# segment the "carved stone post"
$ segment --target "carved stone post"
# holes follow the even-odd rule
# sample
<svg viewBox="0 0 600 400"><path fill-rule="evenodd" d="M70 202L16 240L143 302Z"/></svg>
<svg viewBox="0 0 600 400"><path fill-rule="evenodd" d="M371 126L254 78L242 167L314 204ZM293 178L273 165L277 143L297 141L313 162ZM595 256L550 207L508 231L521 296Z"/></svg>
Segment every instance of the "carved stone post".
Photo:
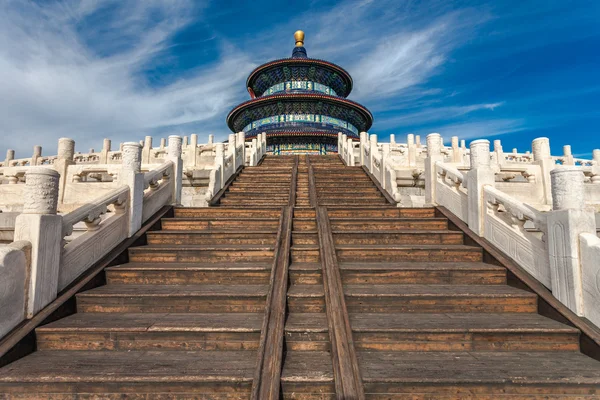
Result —
<svg viewBox="0 0 600 400"><path fill-rule="evenodd" d="M252 166L256 166L258 162L259 153L258 142L257 138L253 138L252 141L252 151L250 157L250 161L249 165Z"/></svg>
<svg viewBox="0 0 600 400"><path fill-rule="evenodd" d="M364 156L364 150L367 143L367 137L368 137L366 132L361 132L360 135L360 165L362 166L366 165L367 161Z"/></svg>
<svg viewBox="0 0 600 400"><path fill-rule="evenodd" d="M452 162L455 163L461 163L462 161L462 155L460 151L459 144L459 139L456 135L451 138L452 158Z"/></svg>
<svg viewBox="0 0 600 400"><path fill-rule="evenodd" d="M232 154L232 165L233 170L232 175L237 169L236 160L237 152L236 139L237 135L235 134L229 134L228 147L228 154Z"/></svg>
<svg viewBox="0 0 600 400"><path fill-rule="evenodd" d="M391 145L395 145L396 143L395 138L395 134L390 134L390 143Z"/></svg>
<svg viewBox="0 0 600 400"><path fill-rule="evenodd" d="M33 149L33 153L32 158L30 164L31 166L35 166L41 163L40 162L39 158L40 159L42 155L42 146L38 145L35 145Z"/></svg>
<svg viewBox="0 0 600 400"><path fill-rule="evenodd" d="M503 148L501 142L501 140L494 140L493 144L494 146L494 156L496 164L500 167L501 167L504 162L504 155Z"/></svg>
<svg viewBox="0 0 600 400"><path fill-rule="evenodd" d="M550 172L555 166L555 164L551 158L550 143L548 138L543 137L534 139L532 143L533 156L534 164L540 165L543 185L544 200L546 204L551 204L552 198Z"/></svg>
<svg viewBox="0 0 600 400"><path fill-rule="evenodd" d="M339 133L338 132L338 137L340 144L343 147L339 148L338 147L338 152L342 157L348 166L348 156L347 154L348 150L347 146L348 144L347 139L348 139L346 134L342 134L340 139Z"/></svg>
<svg viewBox="0 0 600 400"><path fill-rule="evenodd" d="M416 154L415 135L413 134L409 134L407 135L408 159L408 167L412 167L416 166Z"/></svg>
<svg viewBox="0 0 600 400"><path fill-rule="evenodd" d="M344 146L342 134L343 133L339 132L337 134L337 143L338 153L339 155L343 155L343 146Z"/></svg>
<svg viewBox="0 0 600 400"><path fill-rule="evenodd" d="M188 136L184 136L183 139L183 143L182 147L187 147L189 142L188 139L189 139Z"/></svg>
<svg viewBox="0 0 600 400"><path fill-rule="evenodd" d="M40 167L33 167L25 175L25 184L23 213L17 216L15 223L14 241L27 241L31 243L31 253L26 318L30 318L55 299L58 291L58 281L62 236L62 217L57 214L59 187L59 173L52 169Z"/></svg>
<svg viewBox="0 0 600 400"><path fill-rule="evenodd" d="M12 160L14 160L15 152L14 150L10 149L8 149L6 154L5 163L4 162L5 167L9 167Z"/></svg>
<svg viewBox="0 0 600 400"><path fill-rule="evenodd" d="M563 148L564 165L574 165L574 159L572 153L571 146L569 145L564 145Z"/></svg>
<svg viewBox="0 0 600 400"><path fill-rule="evenodd" d="M467 175L468 201L468 225L470 229L480 236L484 236L484 218L486 210L484 202L484 186L489 185L494 186L495 175L491 165L489 141L484 139L482 140L475 140L470 143L470 152L471 168Z"/></svg>
<svg viewBox="0 0 600 400"><path fill-rule="evenodd" d="M198 145L198 135L193 133L190 137L190 144L188 150L187 148L186 166L188 166L195 167L197 163L198 159L197 147Z"/></svg>
<svg viewBox="0 0 600 400"><path fill-rule="evenodd" d="M160 141L160 149L164 149L166 146L166 140L165 138L161 138Z"/></svg>
<svg viewBox="0 0 600 400"><path fill-rule="evenodd" d="M173 173L175 181L174 182L174 191L172 200L174 204L178 205L181 204L182 186L183 167L182 154L182 137L175 135L170 135L168 138L168 147L167 160L172 161L174 169Z"/></svg>
<svg viewBox="0 0 600 400"><path fill-rule="evenodd" d="M389 183L386 183L386 163L387 159L389 156L391 144L383 144L382 147L382 158L380 169L381 177L380 182L382 186L383 189L388 190L390 185Z"/></svg>
<svg viewBox="0 0 600 400"><path fill-rule="evenodd" d="M109 139L104 139L103 142L103 147L101 153L100 165L101 164L108 164L109 159L108 154L111 150L111 140Z"/></svg>
<svg viewBox="0 0 600 400"><path fill-rule="evenodd" d="M583 233L589 233L596 234L596 227L594 210L585 207L584 194L584 175L579 167L570 166L568 167L558 167L550 172L551 180L553 207L553 211L547 213L547 236L551 273L552 293L564 304L579 315L583 315L583 298L581 274L582 266L579 249L579 236Z"/></svg>
<svg viewBox="0 0 600 400"><path fill-rule="evenodd" d="M593 152L593 160L595 164L596 165L600 165L600 149L594 149Z"/></svg>
<svg viewBox="0 0 600 400"><path fill-rule="evenodd" d="M425 160L425 203L431 205L436 204L436 194L435 192L437 176L435 163L442 160L441 148L442 140L439 133L432 133L427 136L427 157Z"/></svg>
<svg viewBox="0 0 600 400"><path fill-rule="evenodd" d="M245 134L245 132L241 131L237 133L237 135L236 142L238 146L241 146L241 155L239 156L241 160L241 163L236 166L242 165L242 167L245 163L246 157Z"/></svg>
<svg viewBox="0 0 600 400"><path fill-rule="evenodd" d="M60 138L58 142L58 149L57 158L54 163L54 169L60 174L59 185L59 191L58 198L59 204L62 204L64 199L64 194L67 182L67 175L68 167L75 164L74 160L75 144L75 140L68 138Z"/></svg>
<svg viewBox="0 0 600 400"><path fill-rule="evenodd" d="M144 193L144 176L141 172L142 146L135 142L127 142L123 144L122 157L122 169L119 178L120 183L128 185L130 189L129 196L129 228L128 237L130 237L140 229L142 224L143 199Z"/></svg>
<svg viewBox="0 0 600 400"><path fill-rule="evenodd" d="M225 169L224 160L225 156L224 151L224 144L222 143L217 143L215 147L215 162L216 166L220 166L220 186L217 191L221 189L223 187L224 177L224 167ZM216 192L212 194L216 194Z"/></svg>
<svg viewBox="0 0 600 400"><path fill-rule="evenodd" d="M142 158L141 160L142 164L149 164L150 162L152 146L152 137L150 136L145 136L144 141L142 152Z"/></svg>
<svg viewBox="0 0 600 400"><path fill-rule="evenodd" d="M418 148L422 147L421 143L421 139L420 135L416 135L415 138L415 143L417 148Z"/></svg>
<svg viewBox="0 0 600 400"><path fill-rule="evenodd" d="M209 145L214 143L214 134L209 134L208 139L208 143Z"/></svg>
<svg viewBox="0 0 600 400"><path fill-rule="evenodd" d="M347 138L347 148L348 153L347 158L348 156L347 163L350 166L355 166L354 147L352 138Z"/></svg>
<svg viewBox="0 0 600 400"><path fill-rule="evenodd" d="M368 166L369 170L373 175L373 170L374 160L375 156L378 151L377 140L377 135L372 133L369 137L370 157L369 155Z"/></svg>

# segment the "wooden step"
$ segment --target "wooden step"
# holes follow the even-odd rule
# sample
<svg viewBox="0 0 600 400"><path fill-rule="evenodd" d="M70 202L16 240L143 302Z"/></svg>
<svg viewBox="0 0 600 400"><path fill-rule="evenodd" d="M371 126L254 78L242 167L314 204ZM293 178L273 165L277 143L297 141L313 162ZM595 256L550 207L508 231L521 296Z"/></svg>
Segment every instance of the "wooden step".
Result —
<svg viewBox="0 0 600 400"><path fill-rule="evenodd" d="M293 231L310 231L312 232L317 230L317 227L315 218L310 217L306 218L303 217L299 218L294 217L292 225L293 225Z"/></svg>
<svg viewBox="0 0 600 400"><path fill-rule="evenodd" d="M483 252L480 247L460 245L338 245L336 248L337 259L341 262L393 262L398 260L416 262L426 261L439 262L481 262L483 257Z"/></svg>
<svg viewBox="0 0 600 400"><path fill-rule="evenodd" d="M289 277L291 284L314 284L318 285L323 283L322 276L322 268L320 263L314 262L294 262L289 265Z"/></svg>
<svg viewBox="0 0 600 400"><path fill-rule="evenodd" d="M222 263L211 262L207 263L130 263L106 268L106 279L109 284L150 284L154 285L161 284L168 285L191 284L268 284L271 273L272 263L244 263L236 262Z"/></svg>
<svg viewBox="0 0 600 400"><path fill-rule="evenodd" d="M523 399L594 398L600 396L600 372L597 361L577 352L385 352L368 352L358 351L357 355L365 391L368 398L414 398L416 392L419 398L446 399L481 398L488 399L508 398Z"/></svg>
<svg viewBox="0 0 600 400"><path fill-rule="evenodd" d="M423 219L435 217L435 209L431 208L409 208L385 207L378 207L366 207L342 208L328 207L328 214L330 219L353 218L359 218L362 220L370 218L396 218L414 218ZM399 229L398 227L394 225L395 229Z"/></svg>
<svg viewBox="0 0 600 400"><path fill-rule="evenodd" d="M278 219L281 213L281 208L241 208L210 207L212 208L205 207L199 208L187 207L174 207L174 218L179 219L202 218L211 220L215 219L230 218L242 219L261 218L267 218ZM163 219L163 221L167 221L170 219Z"/></svg>
<svg viewBox="0 0 600 400"><path fill-rule="evenodd" d="M128 248L130 262L165 262L163 263L174 262L186 263L195 262L225 262L229 261L246 262L271 262L274 252L274 247L265 245L192 245L180 246L158 245L143 246Z"/></svg>
<svg viewBox="0 0 600 400"><path fill-rule="evenodd" d="M273 218L251 218L241 219L234 216L229 217L209 218L179 218L163 219L161 222L163 230L174 230L178 231L182 230L199 231L222 230L237 230L241 231L246 230L251 227L252 231L262 231L277 232L279 225L279 217Z"/></svg>
<svg viewBox="0 0 600 400"><path fill-rule="evenodd" d="M289 201L288 199L282 200L284 199L278 200L271 200L267 198L250 200L246 199L234 199L222 198L219 203L226 206L246 205L261 206L287 206Z"/></svg>
<svg viewBox="0 0 600 400"><path fill-rule="evenodd" d="M448 221L443 218L384 218L330 218L330 223L332 231L355 231L359 230L363 231L372 230L374 231L395 229L398 230L448 230Z"/></svg>
<svg viewBox="0 0 600 400"><path fill-rule="evenodd" d="M288 289L287 295L288 309L289 313L320 313L325 312L325 307L324 290L322 285L291 285Z"/></svg>
<svg viewBox="0 0 600 400"><path fill-rule="evenodd" d="M285 340L287 351L331 351L331 345L328 330L326 313L290 313L287 317L285 327Z"/></svg>
<svg viewBox="0 0 600 400"><path fill-rule="evenodd" d="M439 230L434 230L430 231L424 230L419 231L409 230L394 230L366 231L361 230L357 231L332 231L335 245L385 245L432 244L444 244L448 245L463 244L463 233L459 231Z"/></svg>
<svg viewBox="0 0 600 400"><path fill-rule="evenodd" d="M263 317L262 313L183 313L177 314L155 313L78 313L43 326L36 329L37 343L38 350L99 350L120 351L143 350L184 350L189 351L254 350L258 348Z"/></svg>
<svg viewBox="0 0 600 400"><path fill-rule="evenodd" d="M360 350L379 351L559 351L579 351L579 330L533 313L456 313L440 314L400 313L391 314L385 313L351 313L350 317L355 347Z"/></svg>
<svg viewBox="0 0 600 400"><path fill-rule="evenodd" d="M156 244L173 245L210 245L223 244L232 245L236 244L251 245L274 245L276 240L277 232L251 231L234 232L230 231L212 231L206 232L181 230L183 231L170 230L172 231L153 231L147 233L147 242L152 245Z"/></svg>
<svg viewBox="0 0 600 400"><path fill-rule="evenodd" d="M263 312L268 289L268 285L124 285L107 285L77 294L77 312L109 312L132 313L140 312L149 313L213 313L236 312L244 313L251 312Z"/></svg>
<svg viewBox="0 0 600 400"><path fill-rule="evenodd" d="M291 247L291 259L292 263L298 262L305 263L316 263L320 262L320 250L318 245L305 245L299 244Z"/></svg>
<svg viewBox="0 0 600 400"><path fill-rule="evenodd" d="M334 198L324 197L318 199L318 204L325 207L331 206L358 205L381 204L389 204L387 199L383 198L373 199L363 199L349 196L348 198L342 198L338 199Z"/></svg>
<svg viewBox="0 0 600 400"><path fill-rule="evenodd" d="M322 351L287 351L281 377L281 385L283 399L335 399L335 388L333 371L330 352Z"/></svg>
<svg viewBox="0 0 600 400"><path fill-rule="evenodd" d="M348 284L464 284L506 284L506 268L478 262L412 262L396 261L394 262L376 262L372 263L360 262L344 262L339 265L343 283Z"/></svg>
<svg viewBox="0 0 600 400"><path fill-rule="evenodd" d="M319 240L318 233L315 231L295 231L292 235L292 245L319 245Z"/></svg>
<svg viewBox="0 0 600 400"><path fill-rule="evenodd" d="M537 295L505 285L429 285L411 284L407 285L393 284L354 284L344 286L347 307L349 312L397 313L412 312L424 312L433 313L458 312L533 313L537 311Z"/></svg>
<svg viewBox="0 0 600 400"><path fill-rule="evenodd" d="M46 398L74 398L72 394L79 393L96 398L124 398L120 394L136 397L180 399L192 395L198 398L214 398L213 396L234 398L249 397L256 360L256 352L246 351L134 351L113 352L91 351L38 351L3 368L0 377L0 392L9 393L19 398L33 399Z"/></svg>

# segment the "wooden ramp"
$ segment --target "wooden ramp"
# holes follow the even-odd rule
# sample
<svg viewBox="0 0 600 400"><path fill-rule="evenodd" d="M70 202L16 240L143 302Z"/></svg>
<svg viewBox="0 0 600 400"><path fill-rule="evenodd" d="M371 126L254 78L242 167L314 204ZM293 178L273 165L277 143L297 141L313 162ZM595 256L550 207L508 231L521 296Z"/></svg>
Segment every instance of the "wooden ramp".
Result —
<svg viewBox="0 0 600 400"><path fill-rule="evenodd" d="M290 399L600 399L600 362L582 353L594 354L596 343L559 315L562 322L546 317L548 305L438 210L397 208L361 167L345 167L337 156L268 156L260 166L245 168L212 208L175 208L173 216L161 220L160 229L146 232L144 245L129 248L127 262L104 269L105 284L76 294L77 312L36 329L36 351L0 369L0 399L39 399L127 398Z"/></svg>

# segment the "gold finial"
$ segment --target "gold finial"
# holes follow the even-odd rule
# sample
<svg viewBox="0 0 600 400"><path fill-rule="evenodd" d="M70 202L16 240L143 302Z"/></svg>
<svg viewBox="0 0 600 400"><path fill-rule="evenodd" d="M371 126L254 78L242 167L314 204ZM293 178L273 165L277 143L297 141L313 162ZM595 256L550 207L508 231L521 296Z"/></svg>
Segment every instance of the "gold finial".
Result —
<svg viewBox="0 0 600 400"><path fill-rule="evenodd" d="M295 32L294 36L296 43L296 47L300 47L304 45L304 43L305 33L301 30L299 30Z"/></svg>

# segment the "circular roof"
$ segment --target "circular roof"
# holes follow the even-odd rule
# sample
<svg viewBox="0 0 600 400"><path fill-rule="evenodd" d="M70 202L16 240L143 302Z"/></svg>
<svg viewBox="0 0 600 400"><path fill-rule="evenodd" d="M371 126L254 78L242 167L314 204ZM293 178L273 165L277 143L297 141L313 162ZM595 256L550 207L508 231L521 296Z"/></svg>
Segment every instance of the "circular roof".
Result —
<svg viewBox="0 0 600 400"><path fill-rule="evenodd" d="M245 85L251 89L256 96L261 96L270 86L290 80L309 80L317 82L332 88L339 96L346 97L350 94L353 86L353 80L348 72L335 64L322 60L307 58L287 58L269 62L258 67L250 74Z"/></svg>
<svg viewBox="0 0 600 400"><path fill-rule="evenodd" d="M287 114L309 113L326 115L346 121L352 124L360 131L368 131L372 124L373 117L369 110L357 103L343 98L323 94L303 93L291 93L289 94L277 94L256 98L242 103L234 108L228 115L226 120L230 129L235 132L241 131L245 126L254 121L271 116Z"/></svg>

